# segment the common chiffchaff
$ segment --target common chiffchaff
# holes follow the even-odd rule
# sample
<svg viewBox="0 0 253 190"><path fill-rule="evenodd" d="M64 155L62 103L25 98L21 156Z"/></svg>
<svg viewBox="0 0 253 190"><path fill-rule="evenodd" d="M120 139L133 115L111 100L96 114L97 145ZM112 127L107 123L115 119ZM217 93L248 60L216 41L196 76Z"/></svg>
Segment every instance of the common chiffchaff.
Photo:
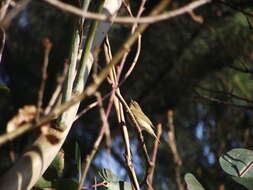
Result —
<svg viewBox="0 0 253 190"><path fill-rule="evenodd" d="M143 130L147 132L157 139L158 141L159 142L160 142L155 133L153 129L154 127L154 126L150 120L145 114L142 110L138 103L135 101L131 100L130 105L130 109L132 113L134 116L134 117L139 125L141 130Z"/></svg>

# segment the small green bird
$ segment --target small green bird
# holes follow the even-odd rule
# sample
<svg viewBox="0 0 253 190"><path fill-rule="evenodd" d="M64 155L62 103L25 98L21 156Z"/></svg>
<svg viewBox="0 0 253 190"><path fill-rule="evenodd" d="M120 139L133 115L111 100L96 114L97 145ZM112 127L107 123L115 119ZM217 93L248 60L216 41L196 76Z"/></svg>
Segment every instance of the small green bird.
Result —
<svg viewBox="0 0 253 190"><path fill-rule="evenodd" d="M145 114L142 110L138 103L135 101L131 100L130 105L130 109L141 129L142 130L146 131L147 132L157 139L158 142L160 143L160 142L155 133L153 129L154 127L154 126L150 120Z"/></svg>

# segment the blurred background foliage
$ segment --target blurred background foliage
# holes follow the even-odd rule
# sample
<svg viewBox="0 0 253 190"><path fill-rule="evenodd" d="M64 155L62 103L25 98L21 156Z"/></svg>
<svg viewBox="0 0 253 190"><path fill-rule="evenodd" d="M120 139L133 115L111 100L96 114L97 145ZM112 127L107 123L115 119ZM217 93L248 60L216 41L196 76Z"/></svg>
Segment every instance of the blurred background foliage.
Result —
<svg viewBox="0 0 253 190"><path fill-rule="evenodd" d="M252 108L253 98L252 94L253 54L253 27L252 23L253 17L247 16L237 9L244 11L252 15L253 0L232 0L228 5L217 1L196 10L195 14L204 18L203 23L198 23L188 14L163 22L152 24L142 37L142 43L141 54L137 65L129 79L122 86L122 94L128 100L133 99L138 101L143 109L155 124L163 123L163 131L162 142L159 147L154 183L154 189L176 189L175 183L174 166L171 152L167 143L167 110L172 109L175 113L175 122L177 143L183 163L182 168L182 175L187 172L192 172L207 189L219 189L224 184L226 189L243 189L243 187L236 184L223 173L217 161L218 157L224 152L236 147L252 148L253 129ZM5 131L6 122L14 115L21 106L28 104L36 104L40 80L43 57L42 39L49 38L53 44L48 72L45 105L50 96L62 71L64 61L67 57L73 28L73 21L74 17L49 6L39 1L33 1L30 5L15 18L7 32L7 45L4 51L3 68L2 75L8 76L7 85L10 89L0 88L1 132ZM73 170L77 164L72 147L78 142L81 150L82 158L90 151L101 124L98 111L94 109L82 116L75 124L65 144L65 158L69 161L66 165L65 178L75 178L78 174L77 170ZM127 175L124 164L124 149L120 133L119 126L116 121L114 110L109 117L112 136L111 155L106 152L105 146L101 148L95 159L89 176L91 181L94 174L93 169L108 166L125 180ZM14 151L17 158L29 142L21 137L1 149L0 168L3 173L11 164L9 152ZM130 26L114 24L109 35L112 51L115 52L130 32ZM134 157L134 161L139 177L143 177L145 165L138 143L135 131L129 127ZM168 9L175 9L189 2L176 0L172 2ZM130 66L134 56L136 47L133 47L127 62L126 67ZM146 13L155 5L155 1L148 1ZM109 90L108 85L104 84L100 89L105 95ZM133 9L139 8L137 2L129 1ZM145 136L151 148L153 140L151 136ZM84 101L82 107L87 105L94 99L90 98ZM104 65L104 58L100 55L99 64ZM126 15L126 11L123 7L120 14ZM103 105L107 105L107 99ZM24 143L20 147L20 141Z"/></svg>

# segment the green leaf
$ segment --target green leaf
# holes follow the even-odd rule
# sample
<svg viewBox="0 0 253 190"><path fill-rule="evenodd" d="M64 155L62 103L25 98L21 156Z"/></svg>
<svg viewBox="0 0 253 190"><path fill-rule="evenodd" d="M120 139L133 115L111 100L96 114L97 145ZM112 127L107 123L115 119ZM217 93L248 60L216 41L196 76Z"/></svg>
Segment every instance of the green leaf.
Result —
<svg viewBox="0 0 253 190"><path fill-rule="evenodd" d="M107 182L114 182L116 183L122 180L120 179L113 173L109 170L105 168L101 168L103 169L99 169L99 173L98 173L101 178Z"/></svg>
<svg viewBox="0 0 253 190"><path fill-rule="evenodd" d="M35 187L42 188L52 188L52 182L47 180L43 177L41 177L37 182L35 185Z"/></svg>
<svg viewBox="0 0 253 190"><path fill-rule="evenodd" d="M238 183L242 185L248 189L251 190L253 190L253 179L249 178L246 178L242 177L244 178L232 176L232 179Z"/></svg>
<svg viewBox="0 0 253 190"><path fill-rule="evenodd" d="M132 187L130 183L123 181L120 179L113 173L109 170L104 168L103 169L99 169L99 173L98 173L101 178L107 182L106 186L105 184L106 189L113 190L132 190Z"/></svg>
<svg viewBox="0 0 253 190"><path fill-rule="evenodd" d="M0 85L0 93L3 94L1 93L9 94L10 93L10 89L6 86L2 85Z"/></svg>
<svg viewBox="0 0 253 190"><path fill-rule="evenodd" d="M237 149L233 149L220 157L219 160L221 166L224 171L229 174L236 177L245 178L253 178L253 151L245 149L239 148L235 148Z"/></svg>
<svg viewBox="0 0 253 190"><path fill-rule="evenodd" d="M189 173L187 173L184 178L187 185L187 189L190 190L205 190L204 188L198 181L193 174Z"/></svg>
<svg viewBox="0 0 253 190"><path fill-rule="evenodd" d="M108 182L108 184L106 186L107 189L110 190L133 190L131 184L127 182L123 181L120 181L116 182Z"/></svg>
<svg viewBox="0 0 253 190"><path fill-rule="evenodd" d="M55 181L56 180L62 175L64 167L64 162L62 153L59 153L55 158L48 168L43 176L46 177L44 178L51 181Z"/></svg>

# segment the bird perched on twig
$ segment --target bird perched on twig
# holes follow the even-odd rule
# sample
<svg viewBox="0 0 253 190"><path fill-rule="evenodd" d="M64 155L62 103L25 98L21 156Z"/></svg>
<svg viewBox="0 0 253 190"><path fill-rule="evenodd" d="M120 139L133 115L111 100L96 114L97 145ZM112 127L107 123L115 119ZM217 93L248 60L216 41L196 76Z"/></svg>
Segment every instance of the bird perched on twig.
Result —
<svg viewBox="0 0 253 190"><path fill-rule="evenodd" d="M150 120L145 114L142 110L138 103L135 101L131 100L130 105L130 109L135 119L139 125L140 129L145 131L152 135L152 136L156 138L156 139L160 144L160 142L155 133L153 129L154 127L154 126Z"/></svg>

